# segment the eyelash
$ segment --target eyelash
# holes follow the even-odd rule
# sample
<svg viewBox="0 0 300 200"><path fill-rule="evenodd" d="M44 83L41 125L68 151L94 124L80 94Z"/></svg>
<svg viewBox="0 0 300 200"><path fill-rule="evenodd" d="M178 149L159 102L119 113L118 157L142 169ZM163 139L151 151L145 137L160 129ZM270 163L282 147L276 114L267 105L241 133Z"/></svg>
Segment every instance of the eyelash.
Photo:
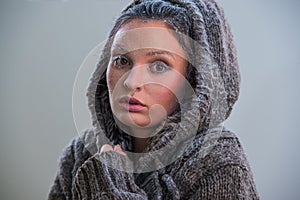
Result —
<svg viewBox="0 0 300 200"><path fill-rule="evenodd" d="M165 61L161 60L155 60L155 61L150 63L148 67L150 72L156 74L164 73L165 72L171 69L171 68ZM113 62L112 64L119 69L121 69L131 65L130 61L125 56L119 55L113 57ZM163 67L163 70L158 70L154 68L157 67ZM124 62L125 60L125 63L121 63Z"/></svg>
<svg viewBox="0 0 300 200"><path fill-rule="evenodd" d="M117 67L118 68L123 68L125 66L129 66L130 64L129 60L125 57L121 55L117 55L119 56L114 56L113 59L113 65ZM125 64L120 62L124 61L126 62Z"/></svg>

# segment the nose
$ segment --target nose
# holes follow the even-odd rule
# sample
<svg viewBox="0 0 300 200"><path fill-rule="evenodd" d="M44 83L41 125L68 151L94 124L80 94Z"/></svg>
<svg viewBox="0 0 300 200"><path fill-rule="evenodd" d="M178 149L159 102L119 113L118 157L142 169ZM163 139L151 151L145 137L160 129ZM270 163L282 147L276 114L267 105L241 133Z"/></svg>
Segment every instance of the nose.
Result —
<svg viewBox="0 0 300 200"><path fill-rule="evenodd" d="M135 66L137 67L133 67L128 73L127 76L124 81L124 86L130 90L132 91L137 90L141 90L142 87L144 83L145 75L144 70L142 66Z"/></svg>

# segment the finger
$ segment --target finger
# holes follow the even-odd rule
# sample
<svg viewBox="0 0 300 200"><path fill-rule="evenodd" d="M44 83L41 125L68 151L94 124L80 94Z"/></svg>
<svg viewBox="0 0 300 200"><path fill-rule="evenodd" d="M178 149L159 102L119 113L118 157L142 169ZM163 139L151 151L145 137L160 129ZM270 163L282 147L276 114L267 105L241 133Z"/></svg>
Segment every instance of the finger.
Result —
<svg viewBox="0 0 300 200"><path fill-rule="evenodd" d="M118 143L114 148L115 151L121 151L122 150L120 145Z"/></svg>
<svg viewBox="0 0 300 200"><path fill-rule="evenodd" d="M112 146L108 144L105 144L101 147L100 154L104 152L111 151L113 150Z"/></svg>
<svg viewBox="0 0 300 200"><path fill-rule="evenodd" d="M114 149L116 152L122 155L126 156L126 153L122 151L124 150L121 149L121 146L119 144L115 146Z"/></svg>

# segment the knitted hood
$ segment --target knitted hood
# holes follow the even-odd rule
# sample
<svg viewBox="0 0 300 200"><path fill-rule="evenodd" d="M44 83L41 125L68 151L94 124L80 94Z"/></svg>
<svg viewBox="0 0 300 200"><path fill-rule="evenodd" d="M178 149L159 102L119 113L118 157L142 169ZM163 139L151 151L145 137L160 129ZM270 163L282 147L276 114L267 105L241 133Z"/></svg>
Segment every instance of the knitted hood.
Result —
<svg viewBox="0 0 300 200"><path fill-rule="evenodd" d="M183 142L182 137L186 141L217 126L226 120L230 114L233 106L238 98L239 93L240 77L235 48L232 39L232 35L221 8L216 4L214 0L198 0L190 1L182 0L148 1L136 0L121 12L126 12L134 7L139 5L144 6L146 12L157 4L164 2L168 2L186 10L189 15L189 31L188 36L193 44L193 51L191 64L194 66L195 70L190 79L192 82L193 95L188 104L185 112L177 112L168 117L162 129L154 136L150 140L145 152L152 152L160 149L170 144L168 150L173 153L169 155L179 155L173 152L176 151L181 152L184 148L186 142ZM121 144L122 149L132 153L132 137L120 129L115 122L109 101L109 94L106 79L106 71L110 58L110 54L111 38L109 38L101 53L100 57L90 81L87 93L89 108L91 112L95 135L97 136L97 144L99 149L104 143L115 144ZM195 130L192 136L187 133L191 130ZM175 140L176 135L180 135L181 140ZM164 163L165 155L164 158L159 158L159 162Z"/></svg>

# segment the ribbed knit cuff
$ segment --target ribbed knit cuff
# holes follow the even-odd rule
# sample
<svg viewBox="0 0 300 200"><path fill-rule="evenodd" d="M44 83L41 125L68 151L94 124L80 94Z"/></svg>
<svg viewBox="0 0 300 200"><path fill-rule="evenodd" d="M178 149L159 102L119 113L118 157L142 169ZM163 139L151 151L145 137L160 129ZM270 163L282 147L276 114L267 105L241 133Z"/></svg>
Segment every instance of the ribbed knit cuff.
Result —
<svg viewBox="0 0 300 200"><path fill-rule="evenodd" d="M96 154L90 158L78 169L73 185L73 199L138 199L147 199L146 193L141 189L134 183L134 179L132 173L128 173L129 169L131 165L126 157L117 153L113 151L109 151L101 154L102 155Z"/></svg>

